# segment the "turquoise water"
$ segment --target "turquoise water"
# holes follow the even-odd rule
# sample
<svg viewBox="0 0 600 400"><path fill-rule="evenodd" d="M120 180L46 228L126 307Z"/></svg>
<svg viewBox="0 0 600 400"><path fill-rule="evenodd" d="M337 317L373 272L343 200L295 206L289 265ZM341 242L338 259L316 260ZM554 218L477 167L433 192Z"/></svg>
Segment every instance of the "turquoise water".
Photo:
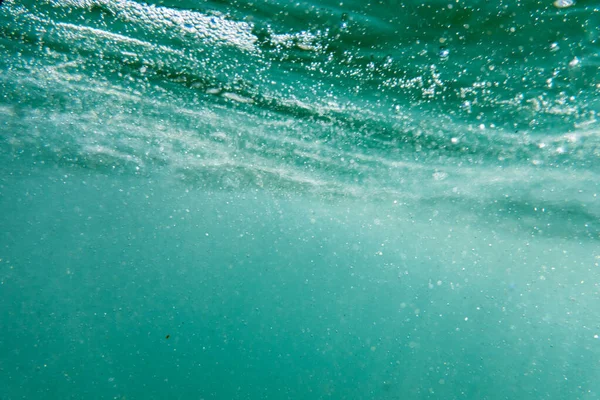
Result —
<svg viewBox="0 0 600 400"><path fill-rule="evenodd" d="M600 399L600 129L600 6L590 1L319 1L171 1L144 3L127 0L3 0L0 13L0 399Z"/></svg>

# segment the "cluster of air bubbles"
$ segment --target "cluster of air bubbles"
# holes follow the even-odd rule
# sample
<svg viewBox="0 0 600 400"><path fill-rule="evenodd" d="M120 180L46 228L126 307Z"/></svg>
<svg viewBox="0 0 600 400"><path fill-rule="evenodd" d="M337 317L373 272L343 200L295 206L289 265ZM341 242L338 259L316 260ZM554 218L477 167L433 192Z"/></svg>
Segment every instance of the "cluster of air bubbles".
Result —
<svg viewBox="0 0 600 400"><path fill-rule="evenodd" d="M343 13L341 17L340 30L346 30L348 27L348 19L349 21L348 15L347 13Z"/></svg>

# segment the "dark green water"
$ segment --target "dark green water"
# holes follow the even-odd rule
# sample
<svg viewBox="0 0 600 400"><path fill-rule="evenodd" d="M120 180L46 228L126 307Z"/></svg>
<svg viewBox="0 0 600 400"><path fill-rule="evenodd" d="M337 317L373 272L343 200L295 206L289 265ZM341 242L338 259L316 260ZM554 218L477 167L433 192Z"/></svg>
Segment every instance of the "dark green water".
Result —
<svg viewBox="0 0 600 400"><path fill-rule="evenodd" d="M0 11L0 399L600 399L600 128L600 4L589 1L326 1L168 1L149 4L125 0L3 1Z"/></svg>

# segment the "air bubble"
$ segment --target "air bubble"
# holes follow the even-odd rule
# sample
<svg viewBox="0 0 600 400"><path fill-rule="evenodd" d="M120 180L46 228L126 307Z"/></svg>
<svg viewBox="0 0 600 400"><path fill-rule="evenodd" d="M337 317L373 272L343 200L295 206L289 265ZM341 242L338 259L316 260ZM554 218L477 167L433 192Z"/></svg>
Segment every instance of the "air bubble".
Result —
<svg viewBox="0 0 600 400"><path fill-rule="evenodd" d="M575 1L573 0L557 0L553 3L555 7L560 8L567 8L572 6L575 5Z"/></svg>
<svg viewBox="0 0 600 400"><path fill-rule="evenodd" d="M579 58L575 57L569 63L569 67L573 68L579 66L580 62Z"/></svg>

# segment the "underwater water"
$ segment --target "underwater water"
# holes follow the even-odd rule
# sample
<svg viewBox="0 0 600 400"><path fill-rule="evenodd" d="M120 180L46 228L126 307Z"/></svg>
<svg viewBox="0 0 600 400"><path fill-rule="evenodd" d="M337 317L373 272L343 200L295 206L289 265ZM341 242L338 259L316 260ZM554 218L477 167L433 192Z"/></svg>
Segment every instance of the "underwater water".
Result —
<svg viewBox="0 0 600 400"><path fill-rule="evenodd" d="M600 4L585 0L458 1L342 0L303 1L271 0L174 0L142 2L130 0L3 0L0 11L0 399L600 399L600 88Z"/></svg>

